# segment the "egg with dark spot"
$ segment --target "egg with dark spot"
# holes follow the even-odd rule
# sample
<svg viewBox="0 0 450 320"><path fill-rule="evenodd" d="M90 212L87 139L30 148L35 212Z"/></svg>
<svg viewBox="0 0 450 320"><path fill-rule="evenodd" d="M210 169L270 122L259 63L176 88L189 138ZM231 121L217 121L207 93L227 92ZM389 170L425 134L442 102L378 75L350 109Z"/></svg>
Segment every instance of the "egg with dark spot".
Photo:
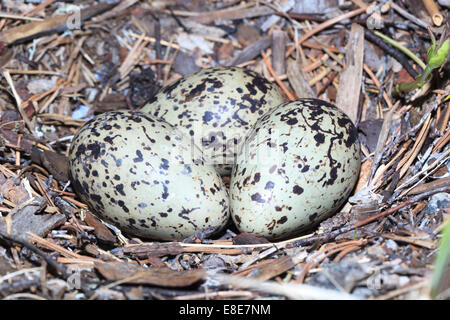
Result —
<svg viewBox="0 0 450 320"><path fill-rule="evenodd" d="M74 137L69 151L69 169L73 188L82 201L86 203L93 212L102 218L109 221L130 234L160 240L181 240L202 229L213 227L219 230L225 225L229 217L229 207L228 194L220 177L212 166L189 160L191 151L187 146L184 135L167 123L146 113L127 111L113 111L99 115L85 124Z"/></svg>
<svg viewBox="0 0 450 320"><path fill-rule="evenodd" d="M237 67L225 67L221 66L202 70L184 77L164 88L140 110L154 116L159 117L178 128L191 138L191 143L201 148L201 154L197 157L203 157L208 164L213 164L221 175L229 175L234 164L236 155L242 146L246 136L259 118L268 111L284 102L284 100L277 87L265 78L253 71Z"/></svg>
<svg viewBox="0 0 450 320"><path fill-rule="evenodd" d="M348 117L335 106L317 99L300 99L279 105L260 118L245 142L242 151L238 156L230 181L230 207L231 215L238 229L242 232L246 232L272 239L280 239L295 235L312 227L336 212L350 194L358 177L361 163L359 143L356 128Z"/></svg>

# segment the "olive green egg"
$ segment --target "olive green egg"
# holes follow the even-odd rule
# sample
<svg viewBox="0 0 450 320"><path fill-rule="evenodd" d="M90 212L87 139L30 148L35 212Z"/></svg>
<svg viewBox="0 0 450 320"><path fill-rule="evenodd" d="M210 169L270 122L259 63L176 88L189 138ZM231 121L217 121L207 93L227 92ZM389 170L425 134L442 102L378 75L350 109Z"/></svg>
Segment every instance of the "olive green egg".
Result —
<svg viewBox="0 0 450 320"><path fill-rule="evenodd" d="M229 203L228 194L220 177L212 166L189 160L190 151L186 146L183 135L169 124L158 118L146 113L119 110L102 114L87 122L77 133L72 142L69 153L69 169L73 188L82 201L86 203L92 212L132 235L159 240L181 240L192 235L197 231L207 228L214 228L218 231L225 225L229 217Z"/></svg>
<svg viewBox="0 0 450 320"><path fill-rule="evenodd" d="M237 154L250 130L259 118L266 112L284 102L284 100L277 87L265 78L253 71L237 67L225 67L221 66L206 69L187 75L170 85L160 90L140 111L148 113L156 117L160 117L183 132L186 136L190 137L190 142L199 148L200 154L191 153L193 159L202 158L209 164L213 164L221 175L229 175Z"/></svg>
<svg viewBox="0 0 450 320"><path fill-rule="evenodd" d="M264 115L259 119L243 146L242 151L238 156L231 178L230 187L230 209L232 218L240 232L247 232L274 240L296 235L316 225L336 212L343 204L351 192L358 178L361 163L359 142L357 136L357 131L351 120L337 107L324 101L313 99L300 99L282 104Z"/></svg>

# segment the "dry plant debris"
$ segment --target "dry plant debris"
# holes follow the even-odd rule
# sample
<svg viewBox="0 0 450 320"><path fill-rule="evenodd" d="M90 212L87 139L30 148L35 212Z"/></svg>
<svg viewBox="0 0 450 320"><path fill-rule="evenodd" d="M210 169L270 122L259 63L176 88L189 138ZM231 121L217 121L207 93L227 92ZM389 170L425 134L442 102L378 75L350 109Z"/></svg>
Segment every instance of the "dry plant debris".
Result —
<svg viewBox="0 0 450 320"><path fill-rule="evenodd" d="M6 299L424 299L429 299L432 274L445 221L450 221L450 107L449 62L432 72L432 81L400 97L393 89L401 82L411 82L423 71L433 34L441 46L448 37L448 8L431 0L397 1L325 1L317 2L294 0L243 1L223 0L207 1L5 0L0 5L0 297ZM275 243L247 234L237 234L232 225L218 237L211 239L206 229L182 242L160 243L131 237L91 214L86 205L78 200L68 181L66 156L73 135L81 125L95 114L121 108L138 109L162 87L191 72L214 65L239 65L256 71L278 84L287 100L316 97L342 106L358 127L363 153L363 163L358 183L352 195L341 211L304 236ZM450 257L447 263L433 296L449 300ZM391 39L398 47L382 41L380 34Z"/></svg>

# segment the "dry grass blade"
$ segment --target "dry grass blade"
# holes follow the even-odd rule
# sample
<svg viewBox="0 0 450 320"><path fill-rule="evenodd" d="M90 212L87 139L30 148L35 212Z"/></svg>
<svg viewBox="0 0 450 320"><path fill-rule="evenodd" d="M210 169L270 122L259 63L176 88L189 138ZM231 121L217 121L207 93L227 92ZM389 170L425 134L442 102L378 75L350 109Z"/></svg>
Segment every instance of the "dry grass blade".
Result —
<svg viewBox="0 0 450 320"><path fill-rule="evenodd" d="M405 157L403 160L407 160L403 162L402 160L398 167L401 167L400 173L400 177L404 177L403 176L407 171L410 167L410 166L413 162L420 151L422 146L425 141L426 135L427 134L431 124L431 115L429 115L424 124L411 151Z"/></svg>

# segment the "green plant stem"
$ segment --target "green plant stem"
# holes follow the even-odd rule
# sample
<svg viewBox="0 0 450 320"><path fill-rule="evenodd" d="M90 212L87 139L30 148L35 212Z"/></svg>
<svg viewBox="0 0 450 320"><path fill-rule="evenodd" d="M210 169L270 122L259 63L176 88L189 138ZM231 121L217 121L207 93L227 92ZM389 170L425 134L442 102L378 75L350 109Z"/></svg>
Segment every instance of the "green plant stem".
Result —
<svg viewBox="0 0 450 320"><path fill-rule="evenodd" d="M396 91L399 92L408 92L413 90L420 86L422 84L426 82L429 77L431 77L431 71L434 70L429 67L425 68L423 73L412 82L411 83L403 82L396 86Z"/></svg>
<svg viewBox="0 0 450 320"><path fill-rule="evenodd" d="M378 31L374 31L374 33L382 39L382 40L396 48L412 59L414 61L424 70L426 68L426 64L412 52L408 49L398 42L390 38L382 33Z"/></svg>

